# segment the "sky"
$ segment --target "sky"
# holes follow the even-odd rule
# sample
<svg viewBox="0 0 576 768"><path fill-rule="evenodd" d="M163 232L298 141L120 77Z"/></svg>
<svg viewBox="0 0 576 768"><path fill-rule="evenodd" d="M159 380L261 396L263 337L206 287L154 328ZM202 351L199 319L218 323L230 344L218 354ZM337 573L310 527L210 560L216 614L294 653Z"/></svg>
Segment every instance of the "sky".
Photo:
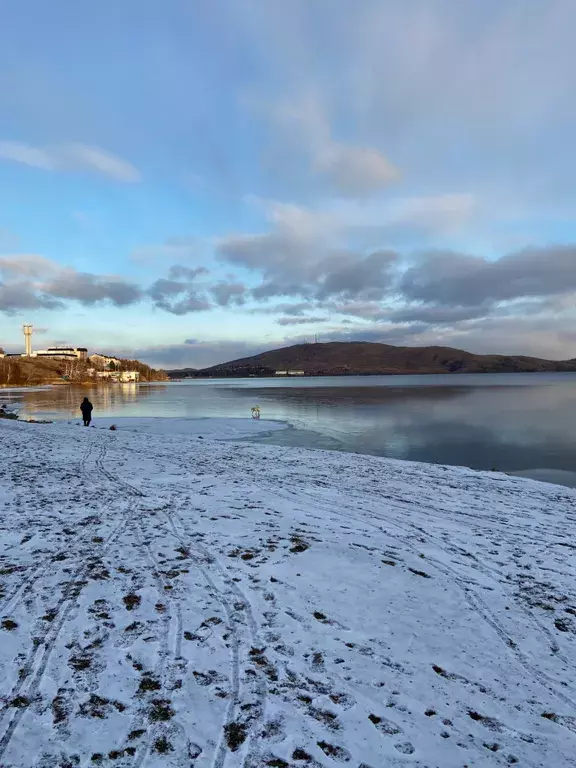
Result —
<svg viewBox="0 0 576 768"><path fill-rule="evenodd" d="M159 367L202 367L300 341L364 340L411 346L446 345L481 353L526 354L557 359L576 358L576 60L573 37L576 21L575 0L268 0L101 0L95 3L0 0L0 345L11 352L23 348L22 323L33 323L35 348L62 343L140 359Z"/></svg>

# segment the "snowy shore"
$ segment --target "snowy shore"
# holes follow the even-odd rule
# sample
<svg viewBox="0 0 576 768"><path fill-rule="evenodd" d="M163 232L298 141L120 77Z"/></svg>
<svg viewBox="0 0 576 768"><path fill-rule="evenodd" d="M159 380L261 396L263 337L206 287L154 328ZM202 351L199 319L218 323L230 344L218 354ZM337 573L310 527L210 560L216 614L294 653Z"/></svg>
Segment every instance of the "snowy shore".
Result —
<svg viewBox="0 0 576 768"><path fill-rule="evenodd" d="M316 768L348 764L353 768L404 766L451 768L516 765L545 768L572 768L576 751L576 494L575 490L459 468L412 464L356 455L218 441L275 425L202 424L188 435L125 429L115 431L0 421L0 767L9 768L72 766L193 766L197 768Z"/></svg>

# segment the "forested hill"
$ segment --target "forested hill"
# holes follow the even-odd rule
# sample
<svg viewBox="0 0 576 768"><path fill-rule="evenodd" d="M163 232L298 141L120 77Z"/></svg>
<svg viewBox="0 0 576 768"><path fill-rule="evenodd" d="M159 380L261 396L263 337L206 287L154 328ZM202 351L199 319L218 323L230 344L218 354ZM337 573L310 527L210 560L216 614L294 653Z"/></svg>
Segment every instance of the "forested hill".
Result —
<svg viewBox="0 0 576 768"><path fill-rule="evenodd" d="M224 363L196 372L195 376L217 376L272 375L279 371L301 371L308 375L426 374L449 373L547 372L558 371L576 371L576 360L553 361L523 356L481 355L447 347L402 347L370 342L332 342L328 343L299 344ZM170 371L171 376L179 375L177 371Z"/></svg>

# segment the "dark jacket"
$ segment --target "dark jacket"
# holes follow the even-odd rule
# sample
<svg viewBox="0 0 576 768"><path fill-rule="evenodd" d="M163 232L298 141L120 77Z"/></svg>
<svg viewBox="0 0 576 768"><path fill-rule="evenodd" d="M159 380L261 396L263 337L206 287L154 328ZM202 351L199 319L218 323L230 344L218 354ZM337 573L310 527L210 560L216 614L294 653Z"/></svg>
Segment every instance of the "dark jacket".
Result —
<svg viewBox="0 0 576 768"><path fill-rule="evenodd" d="M83 402L81 403L80 408L81 412L86 415L90 415L93 409L93 406L91 402L85 398Z"/></svg>

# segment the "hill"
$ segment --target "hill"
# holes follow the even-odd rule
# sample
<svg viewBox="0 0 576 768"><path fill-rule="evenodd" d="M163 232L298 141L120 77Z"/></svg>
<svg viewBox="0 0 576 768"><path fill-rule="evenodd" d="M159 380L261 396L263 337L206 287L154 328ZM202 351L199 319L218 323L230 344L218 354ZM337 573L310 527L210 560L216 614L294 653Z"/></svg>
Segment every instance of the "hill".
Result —
<svg viewBox="0 0 576 768"><path fill-rule="evenodd" d="M455 373L538 372L555 371L576 371L576 360L558 362L523 356L479 355L447 347L402 347L370 342L332 342L313 344L299 344L220 364L197 372L196 376L261 376L274 375L277 370L303 371L307 375L357 375Z"/></svg>
<svg viewBox="0 0 576 768"><path fill-rule="evenodd" d="M0 359L0 386L29 386L70 382L75 383L93 382L93 378L88 375L88 364L78 361L67 361L42 358L8 357ZM120 370L137 370L140 374L140 381L155 381L167 379L165 372L155 370L137 360L120 360Z"/></svg>

